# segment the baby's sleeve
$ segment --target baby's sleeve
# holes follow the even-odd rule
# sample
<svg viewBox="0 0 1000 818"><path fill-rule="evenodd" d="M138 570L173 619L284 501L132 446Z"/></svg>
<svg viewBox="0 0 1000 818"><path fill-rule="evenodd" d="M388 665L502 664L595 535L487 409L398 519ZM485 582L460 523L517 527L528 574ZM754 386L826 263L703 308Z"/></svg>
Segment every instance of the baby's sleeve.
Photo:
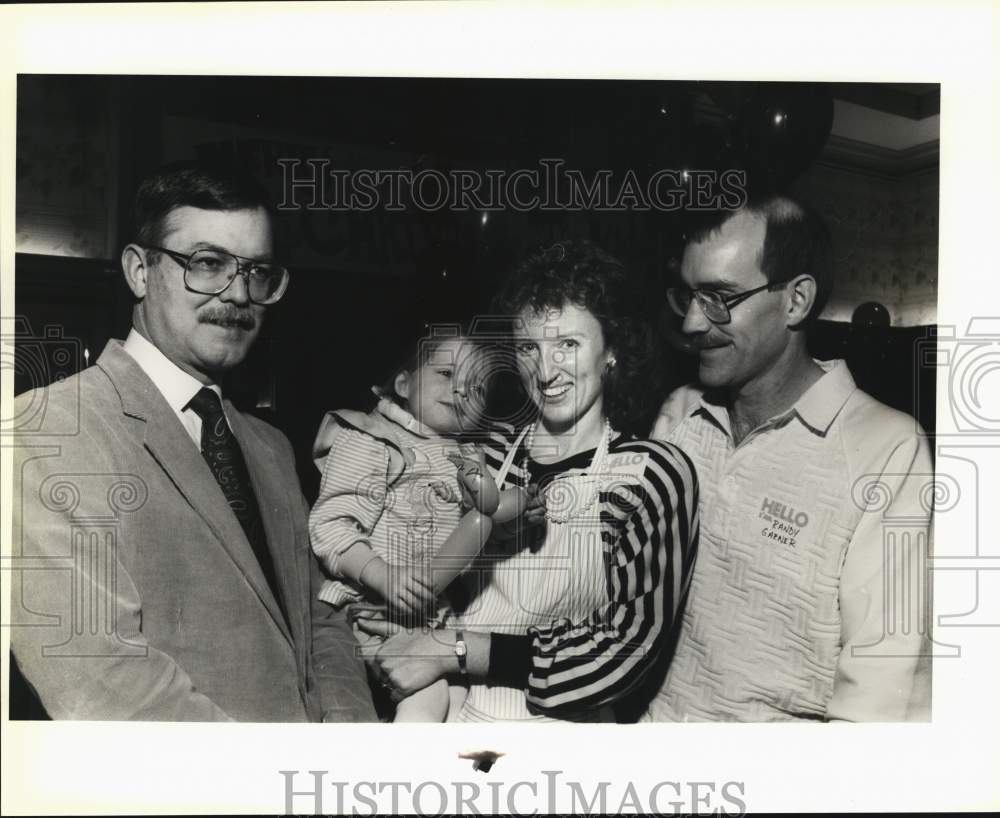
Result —
<svg viewBox="0 0 1000 818"><path fill-rule="evenodd" d="M337 564L340 556L356 543L361 542L370 545L370 538L383 513L388 489L389 453L385 443L364 433L337 424L330 431L330 449L324 460L319 495L310 515L309 526L312 548L326 570L334 577L340 577Z"/></svg>

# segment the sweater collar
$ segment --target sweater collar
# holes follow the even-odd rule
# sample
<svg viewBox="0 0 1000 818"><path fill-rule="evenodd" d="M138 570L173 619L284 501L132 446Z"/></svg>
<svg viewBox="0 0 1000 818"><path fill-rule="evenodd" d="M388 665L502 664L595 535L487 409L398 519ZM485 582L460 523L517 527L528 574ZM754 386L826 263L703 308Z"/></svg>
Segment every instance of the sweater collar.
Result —
<svg viewBox="0 0 1000 818"><path fill-rule="evenodd" d="M382 416L413 434L423 438L430 438L439 436L436 432L419 421L408 411L393 401L377 387L372 387L372 392L379 398L376 409Z"/></svg>

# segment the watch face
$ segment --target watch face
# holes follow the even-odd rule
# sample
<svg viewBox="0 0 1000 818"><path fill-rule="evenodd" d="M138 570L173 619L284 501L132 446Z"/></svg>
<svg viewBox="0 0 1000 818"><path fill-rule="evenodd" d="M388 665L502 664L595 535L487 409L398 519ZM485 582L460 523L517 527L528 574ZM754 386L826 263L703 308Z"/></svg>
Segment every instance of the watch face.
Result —
<svg viewBox="0 0 1000 818"><path fill-rule="evenodd" d="M455 645L455 653L457 656L464 657L467 653L467 645L463 642L457 642Z"/></svg>

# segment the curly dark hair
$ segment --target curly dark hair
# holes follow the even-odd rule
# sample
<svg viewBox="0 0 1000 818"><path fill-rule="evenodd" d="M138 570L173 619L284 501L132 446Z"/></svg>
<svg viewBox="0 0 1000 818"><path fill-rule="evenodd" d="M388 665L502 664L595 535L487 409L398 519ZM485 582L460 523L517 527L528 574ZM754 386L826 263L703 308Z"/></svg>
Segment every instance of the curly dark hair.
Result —
<svg viewBox="0 0 1000 818"><path fill-rule="evenodd" d="M617 363L604 374L604 412L615 428L631 436L645 437L662 400L662 382L661 349L652 325L645 315L642 305L642 286L618 259L588 240L565 240L531 255L520 264L502 285L493 302L493 312L512 317L526 308L539 312L571 303L588 311L600 322L606 346L613 350Z"/></svg>

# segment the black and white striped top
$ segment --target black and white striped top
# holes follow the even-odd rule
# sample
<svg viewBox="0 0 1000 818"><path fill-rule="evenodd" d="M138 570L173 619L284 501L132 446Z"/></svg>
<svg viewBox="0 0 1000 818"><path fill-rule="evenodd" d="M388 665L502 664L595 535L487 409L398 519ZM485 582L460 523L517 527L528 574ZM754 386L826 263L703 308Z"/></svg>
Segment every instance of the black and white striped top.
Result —
<svg viewBox="0 0 1000 818"><path fill-rule="evenodd" d="M528 571L534 558L545 556L545 527L534 528L512 542L484 551L471 574L506 588L473 591L470 611L476 608L476 596L487 601L466 626L492 632L490 668L486 687L516 688L507 692L522 696L529 713L576 720L611 704L619 704L635 691L676 635L692 574L698 544L698 486L693 464L679 448L667 443L619 437L612 442L596 505L590 511L592 532L599 532L600 544L588 550L579 539L564 537L567 573L592 573L595 579L539 579L547 569ZM585 474L593 459L593 449L552 464L528 463L529 475L523 471L524 451L521 443L506 478L506 485L544 484L557 475ZM511 428L498 429L484 444L488 466L496 475L519 436ZM520 578L503 569L516 562ZM526 583L533 589L526 606L523 596ZM501 706L494 714L503 719L510 707Z"/></svg>

